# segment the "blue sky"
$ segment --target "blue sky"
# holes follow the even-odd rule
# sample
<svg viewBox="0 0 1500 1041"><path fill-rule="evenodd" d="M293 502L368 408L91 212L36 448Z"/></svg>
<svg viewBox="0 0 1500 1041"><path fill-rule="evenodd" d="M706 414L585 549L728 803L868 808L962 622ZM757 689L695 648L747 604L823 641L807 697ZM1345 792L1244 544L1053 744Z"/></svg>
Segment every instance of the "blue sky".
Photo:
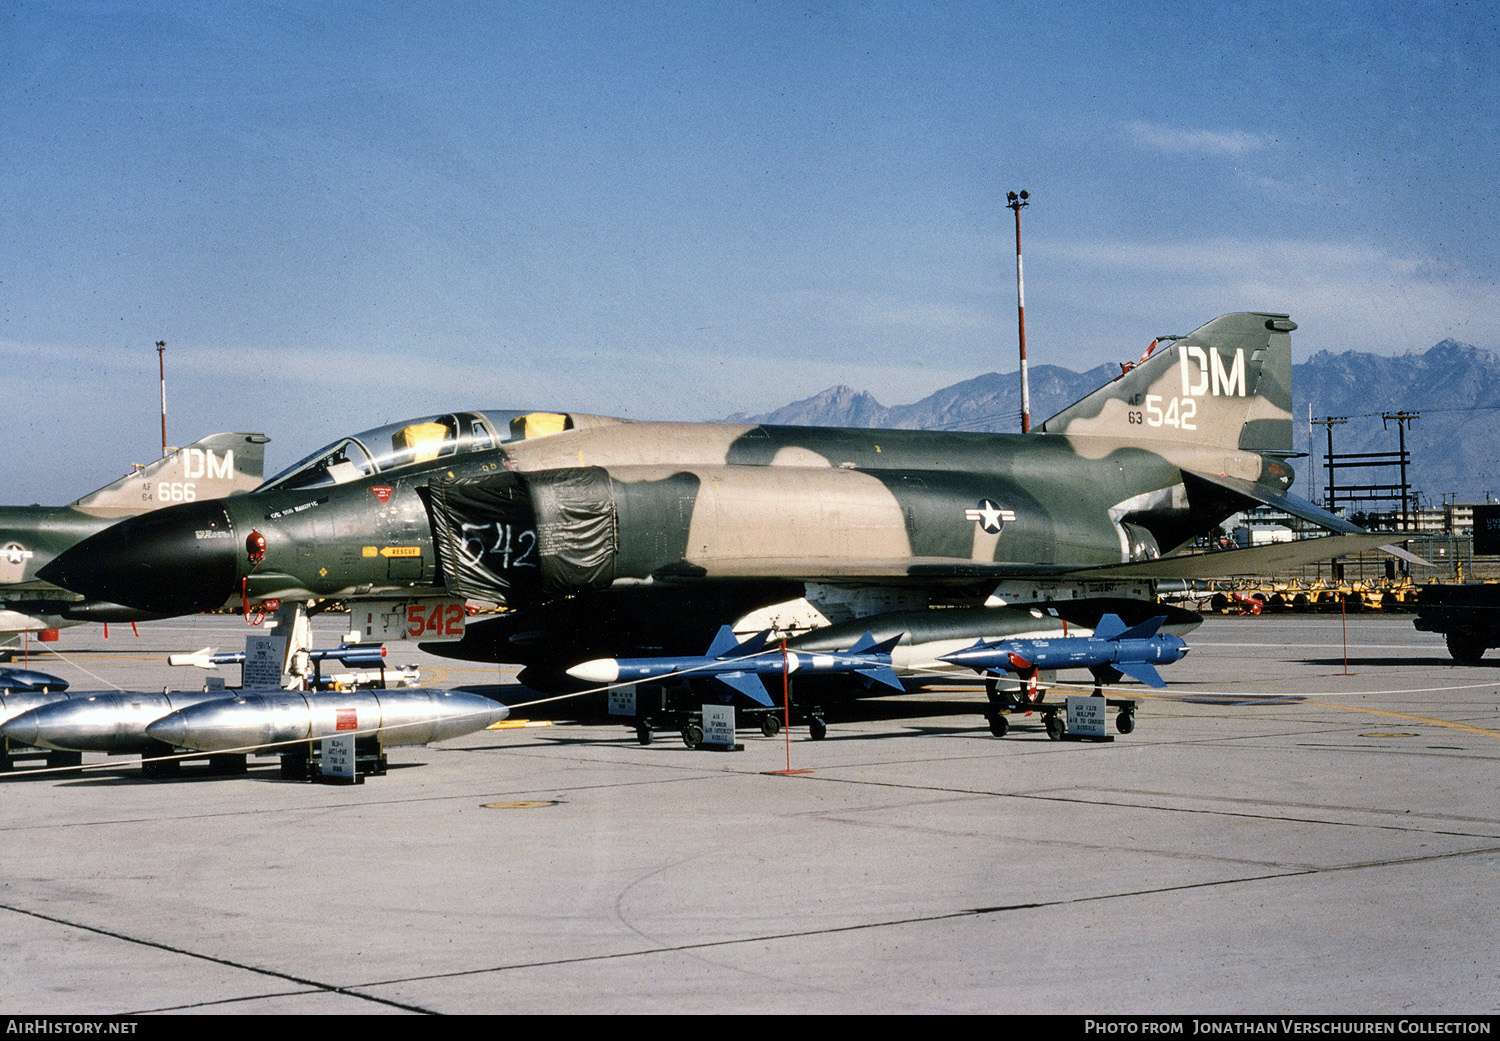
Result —
<svg viewBox="0 0 1500 1041"><path fill-rule="evenodd" d="M1480 3L1158 3L1145 10L1118 3L177 3L9 1L0 8L0 344L9 449L0 461L0 501L56 503L78 496L155 454L159 440L155 340L168 341L169 439L177 445L225 428L271 433L270 465L284 465L340 433L451 407L537 407L688 420L766 409L843 382L897 404L982 372L1015 368L1014 240L1004 192L1023 188L1030 357L1076 368L1137 356L1148 341L1237 309L1286 310L1300 323L1295 350L1418 351L1445 337L1500 348L1495 156L1500 155L1500 14Z"/></svg>

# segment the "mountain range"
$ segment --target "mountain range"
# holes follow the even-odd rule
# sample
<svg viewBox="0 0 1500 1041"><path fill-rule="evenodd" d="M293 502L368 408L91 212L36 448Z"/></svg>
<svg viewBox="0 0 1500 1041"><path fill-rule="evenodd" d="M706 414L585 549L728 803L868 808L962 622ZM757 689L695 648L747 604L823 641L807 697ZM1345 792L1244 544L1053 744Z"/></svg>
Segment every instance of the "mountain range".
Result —
<svg viewBox="0 0 1500 1041"><path fill-rule="evenodd" d="M1402 411L1420 414L1408 423L1405 442L1410 453L1408 479L1423 503L1488 501L1500 493L1500 353L1446 338L1426 351L1387 356L1354 351L1320 351L1293 367L1294 416L1297 448L1312 455L1295 461L1298 493L1322 502L1325 482L1326 426L1308 426L1309 404L1313 418L1346 417L1348 422L1332 426L1335 454L1398 451L1398 423L1382 420L1382 413ZM764 414L727 416L730 421L778 424L993 431L1019 431L1019 373L990 373L951 385L910 404L886 406L869 394L841 384ZM1053 365L1033 365L1029 371L1034 425L1118 375L1118 364L1105 364L1081 373ZM1339 470L1338 484L1397 484L1400 476L1393 470Z"/></svg>

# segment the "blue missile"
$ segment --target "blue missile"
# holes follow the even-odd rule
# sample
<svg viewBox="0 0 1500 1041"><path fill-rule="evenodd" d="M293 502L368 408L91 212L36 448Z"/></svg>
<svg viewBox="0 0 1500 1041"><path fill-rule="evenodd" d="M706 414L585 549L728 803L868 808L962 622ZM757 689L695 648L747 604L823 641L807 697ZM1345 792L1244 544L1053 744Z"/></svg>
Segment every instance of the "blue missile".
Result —
<svg viewBox="0 0 1500 1041"><path fill-rule="evenodd" d="M307 651L308 661L337 661L349 667L382 666L386 655L386 648L380 644L343 644L336 648L328 649L314 649ZM191 654L169 655L169 664L176 666L194 666L206 669L219 665L243 664L247 655L244 651L215 653L211 648L206 647Z"/></svg>
<svg viewBox="0 0 1500 1041"><path fill-rule="evenodd" d="M56 676L37 671L11 667L0 667L0 692L59 692L68 690L69 682Z"/></svg>
<svg viewBox="0 0 1500 1041"><path fill-rule="evenodd" d="M1162 687L1166 684L1154 666L1177 662L1188 652L1182 638L1158 632L1166 616L1153 618L1128 629L1118 615L1106 614L1101 618L1092 636L1070 637L1055 639L1019 639L980 641L966 649L941 656L940 660L972 668L980 672L1013 672L1024 678L1034 678L1042 669L1089 668L1101 680L1112 670L1129 676L1152 687Z"/></svg>
<svg viewBox="0 0 1500 1041"><path fill-rule="evenodd" d="M569 675L584 682L603 685L641 682L669 678L710 678L766 707L774 704L761 677L786 673L856 675L899 691L905 690L891 667L890 652L901 636L878 642L868 632L846 650L817 653L767 648L769 631L759 633L740 643L729 626L723 626L705 654L696 656L637 658L603 658L584 662L567 670Z"/></svg>

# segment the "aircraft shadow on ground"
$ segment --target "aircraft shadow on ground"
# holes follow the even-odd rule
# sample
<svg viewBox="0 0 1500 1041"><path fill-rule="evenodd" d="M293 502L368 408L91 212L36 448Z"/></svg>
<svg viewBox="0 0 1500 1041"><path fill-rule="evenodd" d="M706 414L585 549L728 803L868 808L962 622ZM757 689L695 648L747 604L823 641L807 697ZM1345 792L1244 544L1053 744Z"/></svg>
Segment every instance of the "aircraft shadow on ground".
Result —
<svg viewBox="0 0 1500 1041"><path fill-rule="evenodd" d="M1500 670L1500 658L1482 661L1472 666L1461 666L1450 657L1445 655L1435 656L1352 656L1347 659L1348 666L1379 667L1399 667L1406 666L1442 669L1462 667L1467 668ZM1299 659L1298 664L1322 666L1344 666L1346 659L1341 656L1334 657Z"/></svg>
<svg viewBox="0 0 1500 1041"><path fill-rule="evenodd" d="M889 723L897 726L912 720L963 719L954 725L906 725L888 734L828 735L827 741L848 738L946 736L989 733L984 717L985 695L977 689L962 696L935 695L931 692L822 702L820 715L830 727L853 723ZM633 718L608 715L606 699L596 694L538 704L534 709L523 707L528 701L543 701L549 696L514 685L465 685L462 689L520 707L515 710L514 717L550 721L555 725L620 726L619 736L585 737L557 732L536 734L538 742L552 745L636 743ZM1015 736L1029 736L1032 725L1036 735L1045 738L1041 714L1012 713L1009 717ZM794 700L792 732L793 740L805 740L806 721L802 706ZM738 715L737 731L747 736L758 728L753 716ZM655 728L663 740L678 732L672 726L664 724ZM1048 701L1061 702L1061 696Z"/></svg>

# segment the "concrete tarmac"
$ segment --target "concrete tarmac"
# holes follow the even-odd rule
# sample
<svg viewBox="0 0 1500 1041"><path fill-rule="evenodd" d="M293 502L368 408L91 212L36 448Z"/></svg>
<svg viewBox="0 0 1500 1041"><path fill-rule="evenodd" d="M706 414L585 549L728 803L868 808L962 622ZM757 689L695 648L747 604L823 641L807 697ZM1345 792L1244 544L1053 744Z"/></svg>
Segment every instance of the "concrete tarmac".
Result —
<svg viewBox="0 0 1500 1041"><path fill-rule="evenodd" d="M743 752L690 751L671 733L644 747L623 725L574 725L491 731L429 747L391 749L389 774L349 788L282 781L271 758L235 778L188 768L177 781L143 781L133 758L87 757L105 768L82 778L36 775L0 781L1 1013L162 1013L873 1012L1494 1014L1500 1004L1500 796L1500 651L1473 669L1452 664L1439 638L1413 630L1410 615L1351 615L1345 640L1336 614L1208 619L1162 693L1129 687L1142 700L1134 733L1107 743L1049 741L1035 716L996 740L978 713L982 694L928 693L881 700L868 720L833 721L823 742L742 732ZM203 673L166 666L167 652L240 646L245 626L235 618L194 618L146 625L70 629L29 663L84 688L198 686ZM433 686L509 683L509 670L442 661L393 644L392 662L418 661ZM543 720L566 705L517 709L515 716ZM336 640L337 626L324 619L319 645Z"/></svg>

